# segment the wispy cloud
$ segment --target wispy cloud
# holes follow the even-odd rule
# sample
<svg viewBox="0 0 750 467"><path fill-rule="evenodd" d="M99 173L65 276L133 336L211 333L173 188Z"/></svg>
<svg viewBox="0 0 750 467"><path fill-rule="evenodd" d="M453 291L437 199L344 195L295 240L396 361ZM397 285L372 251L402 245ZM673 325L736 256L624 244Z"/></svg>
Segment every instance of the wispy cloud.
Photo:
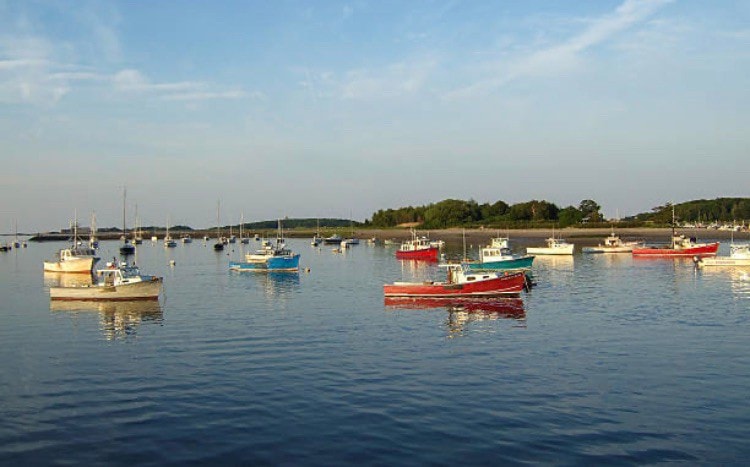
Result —
<svg viewBox="0 0 750 467"><path fill-rule="evenodd" d="M585 51L642 22L652 15L666 4L670 3L674 0L626 0L611 13L587 22L587 27L576 35L561 43L526 53L522 58L499 61L488 65L491 76L445 94L447 99L476 96L488 93L513 81L528 76L542 76L572 69L579 63L579 55Z"/></svg>
<svg viewBox="0 0 750 467"><path fill-rule="evenodd" d="M353 70L346 72L339 89L341 98L362 100L380 98L395 98L415 94L421 91L437 64L435 60L430 59L420 61L395 63L378 70L368 69Z"/></svg>

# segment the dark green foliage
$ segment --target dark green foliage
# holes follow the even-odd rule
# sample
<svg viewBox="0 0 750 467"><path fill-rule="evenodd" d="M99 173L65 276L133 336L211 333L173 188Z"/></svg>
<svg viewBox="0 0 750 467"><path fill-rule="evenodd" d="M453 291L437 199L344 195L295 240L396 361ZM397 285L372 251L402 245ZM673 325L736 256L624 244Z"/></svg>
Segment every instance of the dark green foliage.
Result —
<svg viewBox="0 0 750 467"><path fill-rule="evenodd" d="M675 204L675 215L677 222L703 223L740 221L750 219L750 198L718 198L713 200L697 200ZM672 215L672 206L670 202L663 205L654 207L650 213L639 214L636 219L651 221L655 223L667 225L671 223Z"/></svg>
<svg viewBox="0 0 750 467"><path fill-rule="evenodd" d="M580 224L584 217L584 213L579 209L573 206L569 206L559 211L558 216L559 223L560 227L566 227L575 225Z"/></svg>

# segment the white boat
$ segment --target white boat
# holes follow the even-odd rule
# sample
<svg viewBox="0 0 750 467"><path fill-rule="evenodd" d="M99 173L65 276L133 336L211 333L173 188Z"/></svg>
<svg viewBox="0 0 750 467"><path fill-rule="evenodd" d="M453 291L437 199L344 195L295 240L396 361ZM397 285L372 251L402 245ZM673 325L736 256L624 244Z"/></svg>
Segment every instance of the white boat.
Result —
<svg viewBox="0 0 750 467"><path fill-rule="evenodd" d="M750 266L750 244L733 244L730 245L730 255L728 256L705 257L703 258L696 256L694 260L697 266L701 267L726 266Z"/></svg>
<svg viewBox="0 0 750 467"><path fill-rule="evenodd" d="M96 271L98 280L95 284L69 287L50 287L50 300L112 301L123 300L157 300L162 289L162 278L154 276L142 275L137 267L121 263L119 266L108 262L108 268Z"/></svg>
<svg viewBox="0 0 750 467"><path fill-rule="evenodd" d="M189 234L185 234L181 237L181 241L183 244L192 243L193 239L192 238Z"/></svg>
<svg viewBox="0 0 750 467"><path fill-rule="evenodd" d="M551 237L546 240L547 246L545 247L526 247L527 254L532 255L573 255L574 244L568 243L563 239Z"/></svg>
<svg viewBox="0 0 750 467"><path fill-rule="evenodd" d="M44 272L71 273L86 273L90 274L95 263L99 260L94 249L80 241L77 236L77 215L73 227L73 243L70 248L63 249L59 250L55 259L43 262Z"/></svg>
<svg viewBox="0 0 750 467"><path fill-rule="evenodd" d="M604 242L596 246L582 248L582 253L627 253L632 252L634 248L643 247L643 242L632 241L628 242L623 242L621 238L613 231L609 236L605 238Z"/></svg>

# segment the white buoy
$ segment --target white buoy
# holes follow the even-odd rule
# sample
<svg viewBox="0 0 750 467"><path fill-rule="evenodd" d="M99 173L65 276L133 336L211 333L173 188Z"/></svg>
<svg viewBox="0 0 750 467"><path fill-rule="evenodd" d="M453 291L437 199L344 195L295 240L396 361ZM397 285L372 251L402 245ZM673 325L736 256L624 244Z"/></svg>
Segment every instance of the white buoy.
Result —
<svg viewBox="0 0 750 467"><path fill-rule="evenodd" d="M170 260L169 262L169 266L174 267L176 265L176 261L174 260Z"/></svg>

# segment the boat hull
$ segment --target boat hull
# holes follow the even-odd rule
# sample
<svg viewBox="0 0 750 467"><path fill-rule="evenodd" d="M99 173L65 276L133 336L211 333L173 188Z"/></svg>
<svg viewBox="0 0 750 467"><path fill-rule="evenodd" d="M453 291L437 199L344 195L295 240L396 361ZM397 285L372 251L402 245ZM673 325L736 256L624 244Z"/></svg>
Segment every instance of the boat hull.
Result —
<svg viewBox="0 0 750 467"><path fill-rule="evenodd" d="M150 280L146 281L114 286L97 285L74 287L50 287L50 300L100 301L119 301L142 300L157 300L162 289L162 278L155 277Z"/></svg>
<svg viewBox="0 0 750 467"><path fill-rule="evenodd" d="M527 256L520 258L515 258L506 260L490 262L485 262L481 263L477 262L463 263L471 270L505 270L526 269L530 269L534 260L534 256Z"/></svg>
<svg viewBox="0 0 750 467"><path fill-rule="evenodd" d="M518 295L523 291L526 284L526 277L523 272L519 272L479 281L458 284L442 282L399 282L384 285L384 297L430 297L437 298L460 297L486 297L510 295Z"/></svg>
<svg viewBox="0 0 750 467"><path fill-rule="evenodd" d="M667 248L637 248L632 251L633 256L646 257L677 257L710 256L716 255L720 244L716 242L688 248L679 249Z"/></svg>
<svg viewBox="0 0 750 467"><path fill-rule="evenodd" d="M611 247L607 246L585 247L582 248L582 253L600 254L613 253L631 253L637 246L630 246L625 245L621 246L613 246Z"/></svg>
<svg viewBox="0 0 750 467"><path fill-rule="evenodd" d="M405 251L400 250L396 251L396 258L398 259L419 260L436 261L438 260L439 250L437 247L431 247L429 248L419 249L415 250Z"/></svg>
<svg viewBox="0 0 750 467"><path fill-rule="evenodd" d="M64 261L44 261L44 272L67 273L91 274L94 265L98 260L99 258L92 257L88 258L67 259Z"/></svg>
<svg viewBox="0 0 750 467"><path fill-rule="evenodd" d="M264 272L274 271L278 272L285 271L293 272L299 270L299 265L300 255L298 254L288 256L271 257L263 260L256 261L234 262L229 262L229 269L235 271Z"/></svg>
<svg viewBox="0 0 750 467"><path fill-rule="evenodd" d="M563 247L556 248L542 247L528 247L526 250L528 255L573 255L574 249L574 244L570 244Z"/></svg>

